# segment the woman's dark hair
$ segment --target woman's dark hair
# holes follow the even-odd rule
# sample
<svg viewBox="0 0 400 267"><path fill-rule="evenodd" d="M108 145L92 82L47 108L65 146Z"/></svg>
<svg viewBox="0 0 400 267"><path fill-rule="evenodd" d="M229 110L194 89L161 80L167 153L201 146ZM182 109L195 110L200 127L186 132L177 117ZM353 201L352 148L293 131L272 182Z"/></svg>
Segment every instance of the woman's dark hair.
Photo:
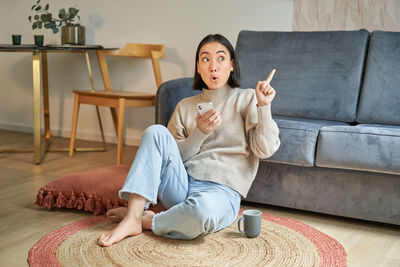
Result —
<svg viewBox="0 0 400 267"><path fill-rule="evenodd" d="M193 89L197 90L201 90L203 88L207 88L207 85L205 84L197 70L197 64L199 57L200 49L206 44L212 42L217 42L221 44L227 48L229 52L231 60L235 61L234 62L234 67L232 72L231 72L227 82L229 86L233 88L240 86L240 72L239 63L236 57L234 49L230 42L223 36L219 34L210 34L205 37L199 44L196 52L195 63L195 69L194 78Z"/></svg>

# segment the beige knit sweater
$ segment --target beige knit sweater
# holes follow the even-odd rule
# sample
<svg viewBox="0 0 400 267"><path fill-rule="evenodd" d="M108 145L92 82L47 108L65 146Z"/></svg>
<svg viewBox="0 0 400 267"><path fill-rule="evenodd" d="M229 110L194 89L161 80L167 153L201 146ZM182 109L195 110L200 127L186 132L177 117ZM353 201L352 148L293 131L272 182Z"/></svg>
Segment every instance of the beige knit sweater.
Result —
<svg viewBox="0 0 400 267"><path fill-rule="evenodd" d="M176 140L178 145L183 162L189 175L196 179L210 181L225 185L235 190L245 198L256 175L259 163L259 158L268 158L276 152L280 145L279 130L271 115L270 105L262 107L256 107L257 100L253 89L242 89L226 87L216 90L209 90L205 89L198 95L186 98L179 102L168 125L169 130ZM212 102L215 110L221 113L222 122L214 131L207 135L197 127L196 120L197 111L195 105L201 102Z"/></svg>

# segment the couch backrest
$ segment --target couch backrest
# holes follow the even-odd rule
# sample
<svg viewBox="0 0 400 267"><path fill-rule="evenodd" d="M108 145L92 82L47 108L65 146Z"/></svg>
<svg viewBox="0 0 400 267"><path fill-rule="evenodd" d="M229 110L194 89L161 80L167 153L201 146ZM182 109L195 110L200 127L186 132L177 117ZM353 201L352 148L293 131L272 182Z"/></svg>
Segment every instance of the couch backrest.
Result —
<svg viewBox="0 0 400 267"><path fill-rule="evenodd" d="M359 108L357 117L357 121L361 123L383 123L400 125L400 32L392 32L374 31L371 35L366 67L363 86L361 92Z"/></svg>
<svg viewBox="0 0 400 267"><path fill-rule="evenodd" d="M272 107L272 112L277 115L333 120L353 123L356 119L356 110L362 78L364 64L368 42L369 32L365 30L353 31L301 32L272 32L240 31L236 46L236 50L241 72L241 87L254 88L258 80L264 80L274 67L277 71L271 85L278 91Z"/></svg>

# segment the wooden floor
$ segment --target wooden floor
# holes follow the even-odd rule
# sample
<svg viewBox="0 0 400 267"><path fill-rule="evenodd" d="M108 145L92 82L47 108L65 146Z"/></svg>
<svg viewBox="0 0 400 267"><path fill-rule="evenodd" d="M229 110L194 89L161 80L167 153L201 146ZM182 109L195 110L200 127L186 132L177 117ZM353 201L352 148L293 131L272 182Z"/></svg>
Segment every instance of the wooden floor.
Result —
<svg viewBox="0 0 400 267"><path fill-rule="evenodd" d="M68 157L67 152L56 152L46 153L43 164L37 165L33 164L33 153L0 153L0 245L0 266L27 266L27 258L29 249L44 235L64 225L89 217L88 213L64 210L49 210L37 207L34 203L38 189L50 181L60 176L75 172L83 171L93 167L116 164L116 145L109 145L108 152L77 152L73 158ZM344 247L347 253L348 266L400 266L400 227L342 218L269 206L244 203L243 208L257 207L265 212L298 220L308 224L338 240ZM11 148L23 146L32 146L32 134L19 133L0 130L0 148ZM136 151L136 147L124 147L123 156L123 164L130 164ZM67 147L69 140L62 138L53 138L51 147ZM100 143L81 141L77 145L86 146L100 146Z"/></svg>

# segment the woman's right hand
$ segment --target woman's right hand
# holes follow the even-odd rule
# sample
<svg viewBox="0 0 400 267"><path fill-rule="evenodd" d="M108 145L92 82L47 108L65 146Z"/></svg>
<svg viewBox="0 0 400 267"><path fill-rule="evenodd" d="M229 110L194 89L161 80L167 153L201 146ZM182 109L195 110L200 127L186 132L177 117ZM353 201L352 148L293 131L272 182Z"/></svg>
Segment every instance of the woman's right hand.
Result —
<svg viewBox="0 0 400 267"><path fill-rule="evenodd" d="M213 109L205 113L202 117L198 112L197 115L196 120L197 126L203 133L208 135L209 134L214 130L221 124L222 120L220 113Z"/></svg>

